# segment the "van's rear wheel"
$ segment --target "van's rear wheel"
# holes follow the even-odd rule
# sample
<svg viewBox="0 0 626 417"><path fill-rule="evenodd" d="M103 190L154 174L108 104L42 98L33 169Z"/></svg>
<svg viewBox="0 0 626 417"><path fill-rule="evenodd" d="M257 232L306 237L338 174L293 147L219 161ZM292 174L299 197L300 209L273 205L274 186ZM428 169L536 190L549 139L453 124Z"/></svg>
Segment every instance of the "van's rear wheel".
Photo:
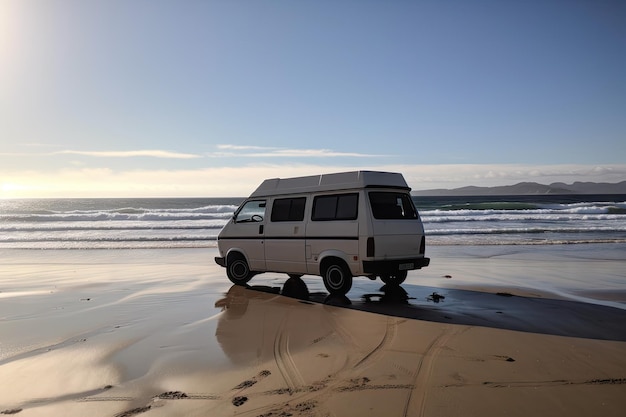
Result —
<svg viewBox="0 0 626 417"><path fill-rule="evenodd" d="M407 276L407 271L399 271L392 274L384 274L380 276L380 278L383 282L384 283L390 285L398 285L402 284L405 280Z"/></svg>
<svg viewBox="0 0 626 417"><path fill-rule="evenodd" d="M226 269L229 280L235 284L240 285L244 285L252 278L253 274L250 270L249 266L246 260L243 255L239 254L236 254L229 256Z"/></svg>
<svg viewBox="0 0 626 417"><path fill-rule="evenodd" d="M327 264L324 266L322 273L323 282L327 290L334 295L344 295L351 289L352 283L352 274L343 261L335 261Z"/></svg>

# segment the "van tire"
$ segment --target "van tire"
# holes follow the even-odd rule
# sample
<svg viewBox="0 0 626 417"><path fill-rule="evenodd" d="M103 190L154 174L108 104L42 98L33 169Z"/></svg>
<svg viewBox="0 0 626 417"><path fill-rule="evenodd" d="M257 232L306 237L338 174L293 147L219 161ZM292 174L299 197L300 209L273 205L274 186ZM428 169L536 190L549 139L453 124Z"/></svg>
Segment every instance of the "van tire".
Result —
<svg viewBox="0 0 626 417"><path fill-rule="evenodd" d="M226 268L227 276L231 282L237 285L244 285L251 279L254 274L251 272L248 264L244 256L238 253L229 256L228 259Z"/></svg>
<svg viewBox="0 0 626 417"><path fill-rule="evenodd" d="M391 274L384 274L380 276L381 281L386 284L389 285L398 285L402 284L405 280L407 276L407 271L398 271L398 272Z"/></svg>
<svg viewBox="0 0 626 417"><path fill-rule="evenodd" d="M322 277L324 285L331 295L344 295L351 289L352 283L352 275L346 264L340 260L333 260L326 263L325 262L322 268Z"/></svg>

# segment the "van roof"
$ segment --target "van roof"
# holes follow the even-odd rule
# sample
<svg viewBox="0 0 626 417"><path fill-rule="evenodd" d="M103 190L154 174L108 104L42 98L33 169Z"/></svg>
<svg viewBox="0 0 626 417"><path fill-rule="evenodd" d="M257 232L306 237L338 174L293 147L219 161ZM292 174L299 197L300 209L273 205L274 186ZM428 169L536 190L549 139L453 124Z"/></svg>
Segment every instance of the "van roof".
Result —
<svg viewBox="0 0 626 417"><path fill-rule="evenodd" d="M382 187L403 189L409 191L410 189L401 173L370 171L352 171L346 172L288 178L276 178L264 180L260 185L249 197L255 197L299 193L355 189L370 187Z"/></svg>

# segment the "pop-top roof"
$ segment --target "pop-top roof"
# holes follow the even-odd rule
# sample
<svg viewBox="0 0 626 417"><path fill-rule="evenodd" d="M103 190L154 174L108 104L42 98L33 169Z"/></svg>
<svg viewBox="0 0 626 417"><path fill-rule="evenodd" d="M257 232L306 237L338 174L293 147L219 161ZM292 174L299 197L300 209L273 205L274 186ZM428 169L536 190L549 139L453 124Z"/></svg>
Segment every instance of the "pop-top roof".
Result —
<svg viewBox="0 0 626 417"><path fill-rule="evenodd" d="M410 190L410 189L401 173L369 171L352 171L347 172L288 178L281 178L267 179L252 193L250 197L257 197L275 195L299 193L325 191L357 189L368 187L389 187Z"/></svg>

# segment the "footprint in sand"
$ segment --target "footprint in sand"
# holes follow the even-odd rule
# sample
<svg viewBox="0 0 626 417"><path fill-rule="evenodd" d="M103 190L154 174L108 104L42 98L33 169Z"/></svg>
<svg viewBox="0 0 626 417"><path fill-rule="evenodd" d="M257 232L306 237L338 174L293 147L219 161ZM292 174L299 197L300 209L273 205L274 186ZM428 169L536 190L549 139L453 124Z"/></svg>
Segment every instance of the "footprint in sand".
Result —
<svg viewBox="0 0 626 417"><path fill-rule="evenodd" d="M151 406L147 406L143 407L140 407L116 414L115 417L129 417L146 412L151 409Z"/></svg>
<svg viewBox="0 0 626 417"><path fill-rule="evenodd" d="M503 360L507 362L515 362L515 359L511 357L504 355L495 355L494 357L498 359Z"/></svg>
<svg viewBox="0 0 626 417"><path fill-rule="evenodd" d="M237 396L233 398L232 402L234 406L238 407L242 405L247 401L248 401L248 398L244 396Z"/></svg>
<svg viewBox="0 0 626 417"><path fill-rule="evenodd" d="M234 390L248 388L252 386L258 382L262 379L272 374L269 370L263 370L256 376L248 380L242 382L233 388Z"/></svg>
<svg viewBox="0 0 626 417"><path fill-rule="evenodd" d="M189 398L189 397L186 393L178 391L169 391L171 392L166 392L158 395L157 397L160 399L182 399Z"/></svg>

